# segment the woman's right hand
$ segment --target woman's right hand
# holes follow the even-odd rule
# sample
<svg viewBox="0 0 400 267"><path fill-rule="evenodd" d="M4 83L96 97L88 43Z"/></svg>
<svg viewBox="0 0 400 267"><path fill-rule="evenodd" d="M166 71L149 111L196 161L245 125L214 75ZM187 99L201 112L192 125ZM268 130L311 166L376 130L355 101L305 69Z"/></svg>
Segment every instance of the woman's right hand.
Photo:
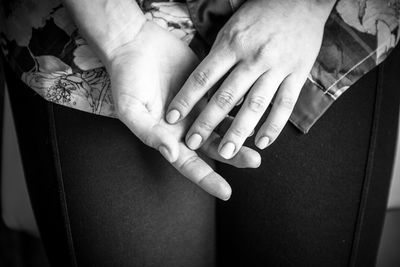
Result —
<svg viewBox="0 0 400 267"><path fill-rule="evenodd" d="M188 46L171 34L152 22L144 21L134 39L112 50L104 62L111 78L111 84L114 101L119 118L137 137L147 145L158 150L179 172L209 193L223 200L228 200L232 192L229 184L206 163L196 152L189 149L184 142L184 135L196 116L200 113L201 106L206 104L201 102L188 117L177 124L171 125L164 120L166 108L186 79L199 63L198 59ZM257 152L244 146L235 157L229 160L224 159L219 155L217 149L221 138L218 134L214 133L204 146L202 152L207 156L216 160L230 164L237 167L255 168L259 166L261 158Z"/></svg>

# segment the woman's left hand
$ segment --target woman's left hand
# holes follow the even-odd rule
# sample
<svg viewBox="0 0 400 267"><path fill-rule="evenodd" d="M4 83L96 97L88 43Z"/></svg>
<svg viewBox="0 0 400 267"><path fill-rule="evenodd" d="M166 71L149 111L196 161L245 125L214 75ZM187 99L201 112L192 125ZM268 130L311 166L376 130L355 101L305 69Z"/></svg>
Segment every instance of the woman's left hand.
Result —
<svg viewBox="0 0 400 267"><path fill-rule="evenodd" d="M238 102L248 93L238 114L219 145L219 154L225 158L231 158L239 151L247 137L251 134L274 97L273 106L266 120L256 135L256 144L260 149L264 149L276 139L289 119L301 89L305 82L319 52L325 23L335 2L331 0L323 2L315 0L306 1L286 0L254 0L245 2L220 31L209 54L191 74L182 88L170 104L166 118L169 123L175 123L185 118L200 99L225 76L222 84L212 97L210 101L192 125L186 136L186 143L192 149L198 149L210 136L212 132Z"/></svg>

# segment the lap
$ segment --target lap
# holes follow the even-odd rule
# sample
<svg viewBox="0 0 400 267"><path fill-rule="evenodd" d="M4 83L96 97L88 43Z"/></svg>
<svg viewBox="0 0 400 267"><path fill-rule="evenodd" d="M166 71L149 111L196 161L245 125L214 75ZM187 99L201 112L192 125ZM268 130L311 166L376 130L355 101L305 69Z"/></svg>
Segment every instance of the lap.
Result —
<svg viewBox="0 0 400 267"><path fill-rule="evenodd" d="M306 266L326 264L341 265L357 260L356 253L366 244L377 243L380 231L379 215L383 215L385 199L390 178L388 174L397 122L393 118L393 111L398 117L398 93L392 90L399 80L392 72L389 80L382 77L378 69L366 76L342 96L307 135L303 135L289 124L277 142L263 152L263 165L257 170L242 170L219 164L218 170L233 186L232 200L217 205L217 237L214 225L215 215L214 200L181 176L161 158L158 152L146 147L131 134L128 129L116 120L85 113L46 102L16 79L9 78L9 89L28 187L39 228L51 261L57 266L75 259L81 264L101 266L114 265L210 266L214 263L216 237L219 263L225 265L241 263ZM381 176L372 175L375 161L371 155L380 154L385 151L388 159ZM362 226L362 216L370 216L371 212L378 215L366 226ZM375 229L368 239L363 234L363 229ZM377 201L375 207L368 206L371 197ZM369 190L366 185L378 185ZM381 135L382 127L389 127ZM367 251L374 253L372 245ZM380 107L377 98L382 98Z"/></svg>
<svg viewBox="0 0 400 267"><path fill-rule="evenodd" d="M333 105L311 130L307 135L302 135L292 125L288 124L279 138L273 145L262 152L262 166L256 170L238 170L225 165L218 165L218 169L224 177L228 177L233 189L232 199L226 203L218 203L217 210L218 217L217 238L218 259L221 266L229 266L233 263L245 263L254 266L346 266L350 263L360 262L360 254L364 259L364 266L372 265L379 241L390 180L395 147L400 93L397 88L400 80L395 70L399 67L400 50L398 48L384 65L367 74Z"/></svg>
<svg viewBox="0 0 400 267"><path fill-rule="evenodd" d="M164 160L158 152L144 145L119 121L54 106L54 119L58 150L71 226L72 236L78 260L90 264L109 266L141 265L150 266L208 266L212 264L214 229L214 202L212 198L188 181Z"/></svg>
<svg viewBox="0 0 400 267"><path fill-rule="evenodd" d="M15 79L9 79L9 87L29 192L42 237L52 263L56 266L60 266L77 263L84 266L213 266L215 257L215 200L188 181L164 160L158 152L144 145L118 120L94 115L46 102Z"/></svg>

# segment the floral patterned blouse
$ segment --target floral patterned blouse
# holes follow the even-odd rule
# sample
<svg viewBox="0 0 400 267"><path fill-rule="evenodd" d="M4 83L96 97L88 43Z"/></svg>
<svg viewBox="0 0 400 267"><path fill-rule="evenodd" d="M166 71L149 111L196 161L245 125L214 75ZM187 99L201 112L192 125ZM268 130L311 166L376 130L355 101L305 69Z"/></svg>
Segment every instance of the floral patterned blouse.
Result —
<svg viewBox="0 0 400 267"><path fill-rule="evenodd" d="M109 77L102 64L82 37L61 3L61 0L13 0L0 2L0 46L6 58L14 70L28 86L48 101L85 111L105 116L116 117L111 94ZM338 0L327 22L321 51L303 88L290 121L305 134L335 100L360 78L385 59L400 39L400 0ZM240 5L244 0L221 0L217 1L197 0L136 0L147 17L171 32L192 48L200 58L205 56L213 41L218 30Z"/></svg>

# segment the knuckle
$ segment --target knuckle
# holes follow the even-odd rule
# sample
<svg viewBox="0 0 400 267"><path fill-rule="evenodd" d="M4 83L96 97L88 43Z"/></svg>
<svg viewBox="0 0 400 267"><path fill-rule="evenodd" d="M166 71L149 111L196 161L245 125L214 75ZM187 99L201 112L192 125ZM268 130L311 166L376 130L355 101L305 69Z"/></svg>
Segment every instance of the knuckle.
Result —
<svg viewBox="0 0 400 267"><path fill-rule="evenodd" d="M292 110L294 107L296 102L292 97L282 96L277 101L277 105L280 107L284 108L288 110Z"/></svg>
<svg viewBox="0 0 400 267"><path fill-rule="evenodd" d="M277 135L281 132L282 128L281 126L275 123L270 123L267 128L267 130L272 136L276 136Z"/></svg>
<svg viewBox="0 0 400 267"><path fill-rule="evenodd" d="M271 66L276 64L276 60L280 58L277 57L277 53L274 53L274 46L271 41L271 38L256 48L251 59L252 59L252 61L264 67L271 67Z"/></svg>
<svg viewBox="0 0 400 267"><path fill-rule="evenodd" d="M276 65L275 60L274 60L272 55L270 55L274 53L270 53L270 49L264 46L260 48L256 52L251 58L255 65L256 65L262 68L263 69L268 69L275 65Z"/></svg>
<svg viewBox="0 0 400 267"><path fill-rule="evenodd" d="M190 108L190 104L188 100L187 99L183 97L184 98L179 98L176 100L176 104L183 109L186 110Z"/></svg>
<svg viewBox="0 0 400 267"><path fill-rule="evenodd" d="M233 29L230 30L224 35L228 36L229 44L230 47L235 48L241 48L245 47L246 41L246 37L243 31L238 29L233 28Z"/></svg>
<svg viewBox="0 0 400 267"><path fill-rule="evenodd" d="M257 95L259 96L253 96L249 97L248 104L248 108L252 111L257 113L262 111L266 108L267 102L266 98L263 96Z"/></svg>
<svg viewBox="0 0 400 267"><path fill-rule="evenodd" d="M199 120L197 123L199 128L207 132L211 132L212 131L214 127L213 126L210 122L203 120Z"/></svg>
<svg viewBox="0 0 400 267"><path fill-rule="evenodd" d="M225 41L230 39L230 31L226 28L228 27L223 27L218 33L216 37L215 41L212 48L210 49L212 49L216 46L223 44Z"/></svg>
<svg viewBox="0 0 400 267"><path fill-rule="evenodd" d="M250 60L245 60L241 65L241 70L242 72L247 74L252 73L259 72L260 70L259 66L260 65L256 64Z"/></svg>
<svg viewBox="0 0 400 267"><path fill-rule="evenodd" d="M226 110L233 106L234 102L234 95L232 91L230 90L222 90L224 91L217 92L214 99L215 102L221 109Z"/></svg>
<svg viewBox="0 0 400 267"><path fill-rule="evenodd" d="M193 82L196 88L201 88L206 87L209 82L209 76L206 71L198 71L194 73L193 72L192 80L193 78Z"/></svg>
<svg viewBox="0 0 400 267"><path fill-rule="evenodd" d="M239 138L244 138L248 136L246 129L237 127L231 129L231 134Z"/></svg>
<svg viewBox="0 0 400 267"><path fill-rule="evenodd" d="M270 46L268 44L264 44L259 47L258 48L255 53L255 59L258 60L262 60L268 58L270 56L271 52Z"/></svg>
<svg viewBox="0 0 400 267"><path fill-rule="evenodd" d="M180 164L179 169L184 170L182 169L186 169L193 165L196 165L200 163L200 158L197 156L192 156L190 157Z"/></svg>

